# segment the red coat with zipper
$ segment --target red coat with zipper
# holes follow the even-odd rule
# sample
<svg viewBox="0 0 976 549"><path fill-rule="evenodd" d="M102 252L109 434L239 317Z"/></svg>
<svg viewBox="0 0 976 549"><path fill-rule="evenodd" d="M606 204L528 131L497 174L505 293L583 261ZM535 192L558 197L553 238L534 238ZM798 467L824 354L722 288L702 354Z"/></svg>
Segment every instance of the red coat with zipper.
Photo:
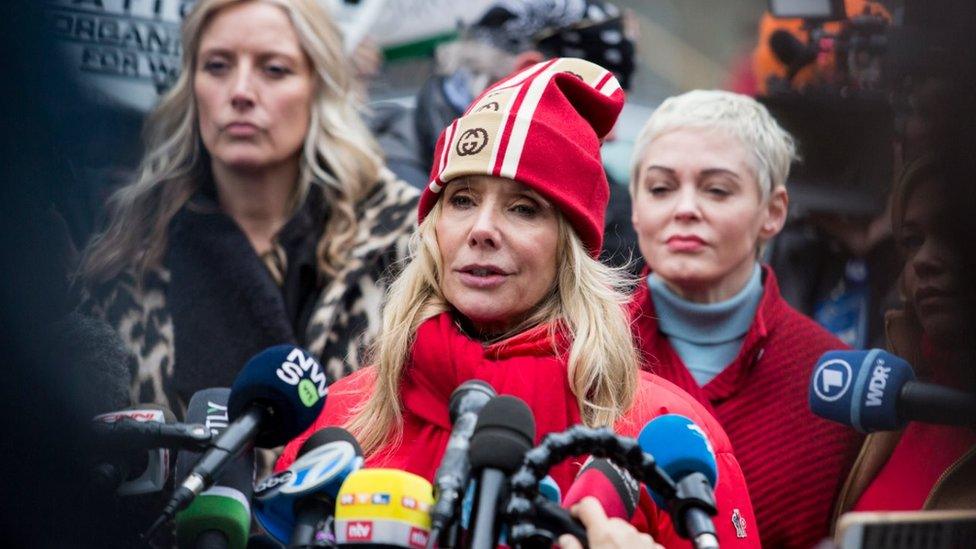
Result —
<svg viewBox="0 0 976 549"><path fill-rule="evenodd" d="M646 368L673 383L695 398L719 421L729 437L747 480L765 546L807 549L829 535L831 509L841 482L852 464L863 437L852 429L814 416L809 409L807 397L812 370L820 356L826 351L847 348L842 342L788 305L780 295L775 275L768 266L763 266L763 295L738 355L726 369L704 386L700 387L658 326L650 292L646 284L641 284L631 303L632 328Z"/></svg>
<svg viewBox="0 0 976 549"><path fill-rule="evenodd" d="M524 400L533 411L537 427L537 443L548 433L561 431L581 422L578 405L569 387L566 354L556 351L545 325L486 347L460 332L450 314L444 313L425 322L419 329L401 385L403 413L402 438L399 445L382 448L367 458L365 466L395 468L411 472L432 480L449 438L451 427L447 406L450 394L459 384L471 379L481 379L491 384L499 394L514 395ZM759 539L751 504L743 476L724 431L706 409L672 384L656 376L641 371L634 407L614 427L619 434L635 437L646 423L658 415L676 413L687 416L705 431L716 453L719 480L715 491L719 512L714 521L722 547L759 547ZM311 428L287 445L276 466L279 471L292 463L300 446L313 432L326 426L343 425L355 407L368 397L375 382L376 370L371 366L344 378L331 386L323 412ZM667 514L660 510L644 492L632 523L667 547L690 547L688 543L678 538ZM567 461L553 468L550 474L565 494L582 464L582 459ZM744 529L745 537L738 537L732 514Z"/></svg>

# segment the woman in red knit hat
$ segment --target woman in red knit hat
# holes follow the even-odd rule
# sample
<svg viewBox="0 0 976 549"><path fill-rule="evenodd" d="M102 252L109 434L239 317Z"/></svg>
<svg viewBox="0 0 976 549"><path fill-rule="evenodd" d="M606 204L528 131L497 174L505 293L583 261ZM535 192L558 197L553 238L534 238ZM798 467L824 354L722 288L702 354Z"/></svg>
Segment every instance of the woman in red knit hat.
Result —
<svg viewBox="0 0 976 549"><path fill-rule="evenodd" d="M388 293L380 337L373 356L373 365L333 384L323 414L305 434L288 444L277 468L289 466L302 442L314 431L328 425L344 426L356 436L366 455L366 467L394 467L432 479L450 435L449 396L462 382L478 378L491 384L499 394L515 395L527 403L535 416L538 439L576 424L614 427L618 433L634 437L648 420L665 413L685 414L704 429L717 455L719 473L716 491L719 513L714 521L723 546L759 546L755 522L742 474L723 430L701 405L663 379L639 371L628 323L621 275L596 261L602 243L603 218L609 191L599 156L600 141L612 127L623 104L623 93L611 72L579 59L556 59L534 65L490 87L440 135L429 185L421 199L413 256ZM632 522L665 546L682 546L667 515L643 492ZM581 465L575 461L555 466L550 474L565 492Z"/></svg>
<svg viewBox="0 0 976 549"><path fill-rule="evenodd" d="M689 392L717 418L728 434L747 479L765 546L809 548L828 535L830 509L843 474L853 459L860 437L843 427L815 417L807 407L807 391L813 365L824 351L845 348L842 342L790 307L780 295L773 272L759 263L762 247L783 228L789 203L785 183L794 153L793 141L761 104L746 96L723 91L694 91L666 100L650 117L635 144L631 189L633 200L632 219L648 270L632 302L633 328L647 368Z"/></svg>

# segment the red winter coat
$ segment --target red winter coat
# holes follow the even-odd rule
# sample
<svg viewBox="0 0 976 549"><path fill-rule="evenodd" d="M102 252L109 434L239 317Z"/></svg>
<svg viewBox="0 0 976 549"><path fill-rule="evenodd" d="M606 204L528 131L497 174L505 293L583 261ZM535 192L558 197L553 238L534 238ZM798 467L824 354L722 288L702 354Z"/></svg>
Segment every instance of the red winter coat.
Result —
<svg viewBox="0 0 976 549"><path fill-rule="evenodd" d="M499 394L514 395L524 400L533 411L537 427L536 443L549 432L558 432L581 422L578 405L569 387L565 355L556 355L545 325L486 347L461 333L450 315L445 313L425 322L419 329L401 386L403 409L403 436L400 446L383 448L366 458L366 467L388 467L408 471L432 480L448 441L451 428L448 410L449 396L456 387L469 379L481 379L491 384ZM723 430L705 409L682 391L659 377L642 372L634 406L615 426L618 433L635 437L646 423L658 415L673 413L684 414L704 429L716 453L720 480L715 492L720 511L714 520L723 547L760 547L751 504L742 473ZM279 471L292 463L300 446L313 432L326 426L345 424L353 409L369 395L375 380L375 368L370 366L331 385L324 411L310 429L287 445L276 466ZM644 492L633 523L667 547L688 547L687 542L678 538L666 513L658 509ZM567 491L583 459L558 464L550 473L563 492ZM736 512L744 523L746 537L738 539L732 518Z"/></svg>
<svg viewBox="0 0 976 549"><path fill-rule="evenodd" d="M807 549L829 535L831 509L841 483L852 464L862 437L850 428L818 418L809 411L807 397L812 370L819 357L826 351L847 348L844 344L810 319L797 312L782 299L772 269L763 266L764 291L754 319L745 337L739 354L727 368L703 387L699 386L658 326L650 293L646 284L641 284L631 303L634 334L646 367L657 375L674 383L699 401L719 421L729 437L747 480L765 546Z"/></svg>

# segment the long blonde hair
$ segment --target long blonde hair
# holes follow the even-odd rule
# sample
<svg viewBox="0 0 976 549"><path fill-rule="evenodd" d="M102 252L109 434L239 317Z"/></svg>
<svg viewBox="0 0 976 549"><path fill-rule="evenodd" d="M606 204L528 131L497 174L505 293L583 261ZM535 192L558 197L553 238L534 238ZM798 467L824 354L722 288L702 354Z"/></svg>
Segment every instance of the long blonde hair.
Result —
<svg viewBox="0 0 976 549"><path fill-rule="evenodd" d="M584 424L592 426L611 425L629 409L633 402L637 386L638 364L625 307L630 280L624 271L611 268L592 258L568 222L560 215L558 221L557 279L554 288L531 315L510 331L509 336L537 325L548 324L553 333L561 327L565 328L572 339L568 357L568 375L570 387L576 397ZM442 212L442 200L437 202L412 238L410 261L388 290L381 334L374 345L373 352L376 375L375 385L368 399L355 412L345 426L357 438L367 455L377 450L392 436L395 445L401 433L402 413L399 395L400 384L416 332L424 321L451 308L440 290L441 259L434 228Z"/></svg>
<svg viewBox="0 0 976 549"><path fill-rule="evenodd" d="M110 280L127 268L135 268L140 279L147 270L161 265L166 248L168 224L200 187L210 171L209 157L202 144L197 121L197 106L193 91L196 55L203 33L216 13L229 6L252 1L260 1L280 7L288 16L318 80L309 118L309 129L303 145L299 181L292 203L293 209L301 203L312 184L322 185L331 213L317 247L318 266L321 271L334 275L348 261L348 251L357 231L357 204L369 194L378 180L382 164L379 148L359 115L360 105L353 90L353 74L343 53L340 32L315 0L202 0L187 16L182 27L181 75L147 120L144 132L146 151L134 182L118 190L109 201L109 227L93 239L85 253L79 273L86 283L100 283Z"/></svg>

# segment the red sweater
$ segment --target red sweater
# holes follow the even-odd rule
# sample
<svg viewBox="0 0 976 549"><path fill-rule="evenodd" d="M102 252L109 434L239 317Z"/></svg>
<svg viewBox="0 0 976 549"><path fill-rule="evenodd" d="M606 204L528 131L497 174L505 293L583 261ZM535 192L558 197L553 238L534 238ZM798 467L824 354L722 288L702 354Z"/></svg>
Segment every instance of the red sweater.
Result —
<svg viewBox="0 0 976 549"><path fill-rule="evenodd" d="M844 344L811 320L791 308L781 297L774 274L768 267L763 267L764 291L753 322L746 334L739 354L726 369L703 387L699 386L670 344L666 335L659 331L650 292L646 284L641 284L631 303L634 334L647 369L679 386L697 399L717 418L728 434L747 481L765 547L791 547L807 549L829 535L830 513L841 483L853 461L862 438L852 429L816 417L808 410L807 395L812 369L820 355L827 350L846 348Z"/></svg>
<svg viewBox="0 0 976 549"><path fill-rule="evenodd" d="M486 347L460 333L448 313L426 321L419 329L401 385L403 410L402 441L398 446L387 445L366 458L366 467L390 467L404 470L432 479L448 441L451 429L447 405L452 390L468 379L481 379L491 384L499 394L514 395L526 401L534 415L537 427L536 443L549 432L558 432L580 422L579 408L569 387L565 354L556 354L545 326ZM717 456L719 481L715 491L720 513L714 520L722 547L759 547L757 527L742 472L721 427L699 403L663 379L642 371L634 407L615 426L618 433L634 437L648 421L659 415L673 413L685 415L702 427L711 442ZM313 432L326 426L345 424L353 408L367 397L375 381L375 368L369 367L332 384L323 413L308 431L288 444L276 466L279 471L292 463L300 446ZM666 513L657 508L646 492L642 494L633 524L667 547L690 547L688 543L678 538ZM584 459L566 461L549 472L565 494ZM745 538L738 538L732 518L736 512L745 522Z"/></svg>

